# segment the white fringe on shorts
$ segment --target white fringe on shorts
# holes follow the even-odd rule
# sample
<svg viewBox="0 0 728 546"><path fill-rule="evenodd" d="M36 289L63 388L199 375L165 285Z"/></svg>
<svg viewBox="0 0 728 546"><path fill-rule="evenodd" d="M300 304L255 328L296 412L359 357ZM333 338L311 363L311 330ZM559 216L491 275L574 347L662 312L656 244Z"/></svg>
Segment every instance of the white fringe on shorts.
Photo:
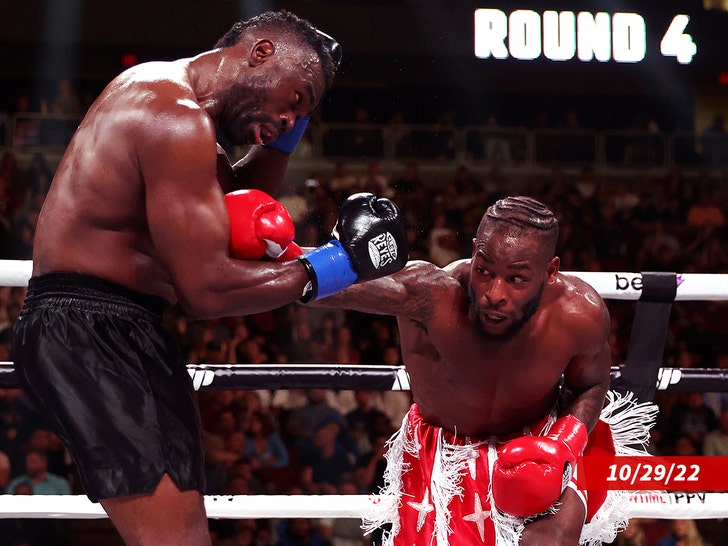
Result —
<svg viewBox="0 0 728 546"><path fill-rule="evenodd" d="M448 507L454 496L463 497L461 481L471 451L486 443L489 443L488 458L490 472L497 456L495 438L477 443L454 445L446 443L441 430L436 448L435 467L432 472L431 498L435 509L435 526L431 544L438 546L449 546L450 522L451 515ZM400 530L399 509L406 494L403 490L402 477L410 468L403 458L404 452L418 458L419 448L417 431L413 431L407 415L403 419L402 427L390 438L386 455L387 465L384 475L385 485L379 493L386 499L363 517L362 529L368 534L389 523L392 530L384 532L382 546L393 546L394 538ZM633 456L646 454L645 446L649 443L649 435L659 409L652 403L638 403L632 394L621 395L610 390L607 394L607 402L599 417L610 426L617 456ZM594 546L613 541L617 534L627 526L629 517L628 492L609 490L602 506L590 521L583 526L580 542L581 546ZM489 491L492 518L496 532L496 546L513 546L518 544L525 525L529 520L502 513L495 508ZM549 418L545 433L554 420ZM559 508L555 505L550 512L554 513Z"/></svg>

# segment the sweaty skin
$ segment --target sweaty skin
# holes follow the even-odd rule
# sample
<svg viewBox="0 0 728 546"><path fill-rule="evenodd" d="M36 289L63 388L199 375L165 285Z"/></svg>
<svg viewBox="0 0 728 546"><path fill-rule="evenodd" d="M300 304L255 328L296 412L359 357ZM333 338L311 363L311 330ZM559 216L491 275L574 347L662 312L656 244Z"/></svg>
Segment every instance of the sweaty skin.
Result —
<svg viewBox="0 0 728 546"><path fill-rule="evenodd" d="M484 437L516 433L547 415L555 407L562 381L566 395L561 397L560 412L576 415L591 430L597 422L610 382L611 352L608 345L609 317L605 304L589 284L558 271L559 259L545 257L536 237L514 237L510 231L496 229L484 240L474 241L473 257L441 268L425 261L412 261L401 271L391 276L359 284L323 300L322 305L342 307L370 313L397 316L403 361L410 376L411 391L425 420L458 434ZM567 488L562 495L560 511L526 525L520 544L577 544L586 512L573 490ZM523 320L530 307L533 314L512 337L502 337L513 324ZM540 305L532 309L542 289Z"/></svg>
<svg viewBox="0 0 728 546"><path fill-rule="evenodd" d="M276 47L282 48L286 41L250 36L234 46L213 50L190 59L142 64L129 70L110 83L91 107L72 140L60 164L39 219L34 249L34 275L60 270L81 272L108 279L140 292L160 296L172 303L179 301L190 314L199 317L245 314L284 305L299 298L308 278L302 265L295 261L284 264L232 260L228 253L229 228L223 192L239 186L256 187L275 195L287 165L288 154L258 145L273 140L314 109L324 93L325 82L318 58L310 51L288 47L288 57L276 56ZM251 152L232 168L218 155L215 122L234 144L252 144Z"/></svg>
<svg viewBox="0 0 728 546"><path fill-rule="evenodd" d="M472 435L506 435L540 419L554 407L562 375L575 400L567 409L591 429L597 421L609 383L611 360L607 339L609 322L606 306L596 292L581 280L558 272L558 266L540 267L534 243L519 239L519 249L512 244L502 245L497 236L475 251L473 259L456 262L443 269L425 261L412 261L401 271L391 276L354 286L325 300L326 306L339 306L364 312L396 315L400 332L402 357L409 374L413 396L426 420L459 434ZM535 295L543 282L543 299L535 314L512 339L505 341L485 338L474 331L473 320L478 320L487 333L498 334L521 316L520 306ZM481 306L480 317L471 318L468 280Z"/></svg>

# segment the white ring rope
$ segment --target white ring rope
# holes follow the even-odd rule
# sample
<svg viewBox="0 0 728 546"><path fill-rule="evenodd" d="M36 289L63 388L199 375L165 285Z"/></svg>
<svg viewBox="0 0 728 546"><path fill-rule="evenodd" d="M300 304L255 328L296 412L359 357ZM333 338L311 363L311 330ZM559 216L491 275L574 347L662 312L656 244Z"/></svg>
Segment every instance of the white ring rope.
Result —
<svg viewBox="0 0 728 546"><path fill-rule="evenodd" d="M214 519L281 518L361 518L363 514L372 514L382 502L382 497L374 495L237 495L233 496L204 496L207 517ZM629 518L690 519L720 519L728 516L728 493L637 491L630 496ZM0 518L102 519L108 517L99 503L92 502L84 495L0 495Z"/></svg>
<svg viewBox="0 0 728 546"><path fill-rule="evenodd" d="M371 514L381 502L381 497L374 495L335 495L317 496L261 495L239 496L204 496L207 517L228 519L297 517L316 518L360 518L364 513ZM728 493L643 491L630 495L630 517L670 519L719 519L728 516ZM100 504L91 502L85 495L0 495L0 518L100 519L108 517ZM589 284L605 299L626 300L638 300L641 296L642 274L619 272L564 272L580 278ZM728 274L690 274L677 274L677 288L674 301L728 301ZM22 287L27 285L32 273L32 260L0 260L0 286ZM405 375L395 370L396 380L403 383L389 388L407 390L409 385ZM213 375L208 378L203 369L199 389L207 379L211 382ZM13 363L1 363L7 366Z"/></svg>
<svg viewBox="0 0 728 546"><path fill-rule="evenodd" d="M605 299L624 300L636 300L640 298L642 286L642 273L616 272L594 272L572 271L563 273L576 276L589 284ZM728 274L708 274L682 273L677 275L677 289L675 301L723 301L728 300ZM0 286L27 286L32 272L32 260L0 260Z"/></svg>

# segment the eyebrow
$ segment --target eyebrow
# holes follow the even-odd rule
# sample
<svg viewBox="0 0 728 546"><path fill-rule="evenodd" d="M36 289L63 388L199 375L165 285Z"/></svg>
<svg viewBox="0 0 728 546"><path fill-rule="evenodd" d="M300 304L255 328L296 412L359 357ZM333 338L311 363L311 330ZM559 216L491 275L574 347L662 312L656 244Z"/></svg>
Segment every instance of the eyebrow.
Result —
<svg viewBox="0 0 728 546"><path fill-rule="evenodd" d="M508 269L521 270L529 270L531 269L530 265L529 265L525 263L521 264L517 263L515 264L511 264L507 266Z"/></svg>
<svg viewBox="0 0 728 546"><path fill-rule="evenodd" d="M509 269L516 270L531 270L531 265L526 262L519 261L505 266ZM497 261L487 256L483 251L479 250L476 253L477 256L485 262L489 264L495 263Z"/></svg>

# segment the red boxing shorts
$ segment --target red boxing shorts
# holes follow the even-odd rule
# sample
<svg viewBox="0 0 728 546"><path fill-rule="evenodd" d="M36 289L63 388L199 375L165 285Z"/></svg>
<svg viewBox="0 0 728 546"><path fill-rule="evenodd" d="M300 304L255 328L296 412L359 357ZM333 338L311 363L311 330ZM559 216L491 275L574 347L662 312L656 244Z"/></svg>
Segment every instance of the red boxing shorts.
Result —
<svg viewBox="0 0 728 546"><path fill-rule="evenodd" d="M524 526L528 520L501 513L492 507L490 488L491 469L499 448L506 443L494 437L478 438L457 435L424 421L417 404L413 404L400 429L389 441L385 486L381 493L385 500L370 514L365 515L363 528L368 532L390 523L392 529L384 533L383 546L408 546L424 544L442 546L517 544ZM601 419L590 435L585 455L599 454L628 455L643 454L628 446L646 443L657 408L650 404L636 404L631 396L622 397L610 391ZM629 496L623 491L579 491L575 475L570 484L585 504L587 515L581 537L581 544L611 542L628 521ZM524 430L524 434L545 435L555 420L555 416L548 416Z"/></svg>

